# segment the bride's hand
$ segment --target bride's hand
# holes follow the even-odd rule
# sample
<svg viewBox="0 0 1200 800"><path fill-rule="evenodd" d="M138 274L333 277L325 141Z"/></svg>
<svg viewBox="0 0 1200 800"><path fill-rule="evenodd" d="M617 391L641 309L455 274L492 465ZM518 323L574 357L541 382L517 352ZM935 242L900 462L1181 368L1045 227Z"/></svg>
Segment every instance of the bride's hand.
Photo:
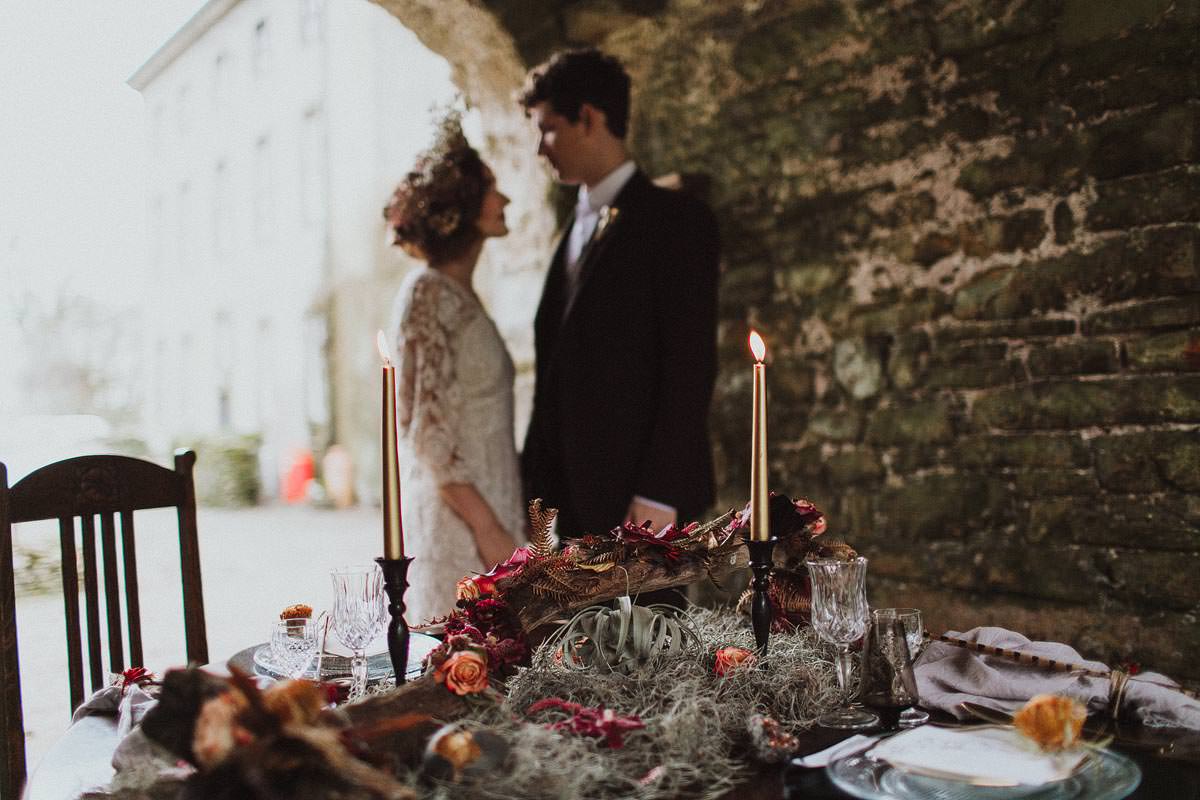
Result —
<svg viewBox="0 0 1200 800"><path fill-rule="evenodd" d="M475 533L477 550L486 571L496 564L507 560L518 546L511 535L501 527L497 526Z"/></svg>
<svg viewBox="0 0 1200 800"><path fill-rule="evenodd" d="M439 494L449 507L466 523L474 538L477 551L486 571L496 564L507 560L516 548L516 542L500 522L487 502L472 483L448 483L439 487Z"/></svg>

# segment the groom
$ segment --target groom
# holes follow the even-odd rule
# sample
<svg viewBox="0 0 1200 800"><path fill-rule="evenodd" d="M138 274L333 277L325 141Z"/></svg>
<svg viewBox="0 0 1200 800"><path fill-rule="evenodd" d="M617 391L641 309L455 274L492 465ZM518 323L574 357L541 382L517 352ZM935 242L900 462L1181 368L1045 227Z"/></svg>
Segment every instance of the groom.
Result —
<svg viewBox="0 0 1200 800"><path fill-rule="evenodd" d="M563 52L530 72L520 101L540 132L538 153L547 160L561 183L580 186L575 212L551 262L535 321L536 380L533 410L521 458L527 494L560 509L558 531L562 538L607 531L625 521L684 524L706 511L715 496L707 418L716 372L716 323L719 245L717 220L703 204L685 194L656 187L629 157L625 143L629 112L630 78L616 59L591 49Z"/></svg>

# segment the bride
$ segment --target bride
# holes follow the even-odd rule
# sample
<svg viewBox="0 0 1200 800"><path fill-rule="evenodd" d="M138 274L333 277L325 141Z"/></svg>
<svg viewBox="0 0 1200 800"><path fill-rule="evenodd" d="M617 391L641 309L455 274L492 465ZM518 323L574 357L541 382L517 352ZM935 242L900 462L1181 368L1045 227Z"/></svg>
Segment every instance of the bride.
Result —
<svg viewBox="0 0 1200 800"><path fill-rule="evenodd" d="M416 625L453 610L457 580L508 558L523 535L523 506L513 427L513 363L497 330L475 293L471 280L485 240L508 234L503 210L510 200L496 188L494 175L464 138L457 114L443 121L436 141L398 186L384 212L398 246L426 263L406 276L395 302L392 327L398 363L398 401L403 523L411 562L407 617Z"/></svg>

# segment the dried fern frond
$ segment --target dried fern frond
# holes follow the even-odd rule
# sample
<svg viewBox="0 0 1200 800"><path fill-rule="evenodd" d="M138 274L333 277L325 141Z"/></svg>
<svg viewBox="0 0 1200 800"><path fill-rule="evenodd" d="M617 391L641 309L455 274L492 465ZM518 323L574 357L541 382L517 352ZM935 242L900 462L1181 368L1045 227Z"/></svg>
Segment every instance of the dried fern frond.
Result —
<svg viewBox="0 0 1200 800"><path fill-rule="evenodd" d="M536 498L529 503L528 514L531 525L531 533L529 547L529 554L536 559L546 558L552 554L554 550L551 535L551 527L559 509L551 508L542 509L542 498Z"/></svg>

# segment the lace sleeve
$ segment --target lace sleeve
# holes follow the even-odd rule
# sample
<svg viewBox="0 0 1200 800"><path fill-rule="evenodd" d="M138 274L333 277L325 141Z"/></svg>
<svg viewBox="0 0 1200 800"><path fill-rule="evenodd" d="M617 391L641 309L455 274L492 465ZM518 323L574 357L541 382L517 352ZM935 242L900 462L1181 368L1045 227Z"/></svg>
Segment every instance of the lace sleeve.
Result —
<svg viewBox="0 0 1200 800"><path fill-rule="evenodd" d="M471 477L461 453L458 437L462 399L456 376L454 353L450 345L450 334L467 320L464 301L435 277L427 274L414 283L399 320L397 350L399 356L398 421L400 434L409 439L420 462L433 473L439 486L451 483L471 483Z"/></svg>

